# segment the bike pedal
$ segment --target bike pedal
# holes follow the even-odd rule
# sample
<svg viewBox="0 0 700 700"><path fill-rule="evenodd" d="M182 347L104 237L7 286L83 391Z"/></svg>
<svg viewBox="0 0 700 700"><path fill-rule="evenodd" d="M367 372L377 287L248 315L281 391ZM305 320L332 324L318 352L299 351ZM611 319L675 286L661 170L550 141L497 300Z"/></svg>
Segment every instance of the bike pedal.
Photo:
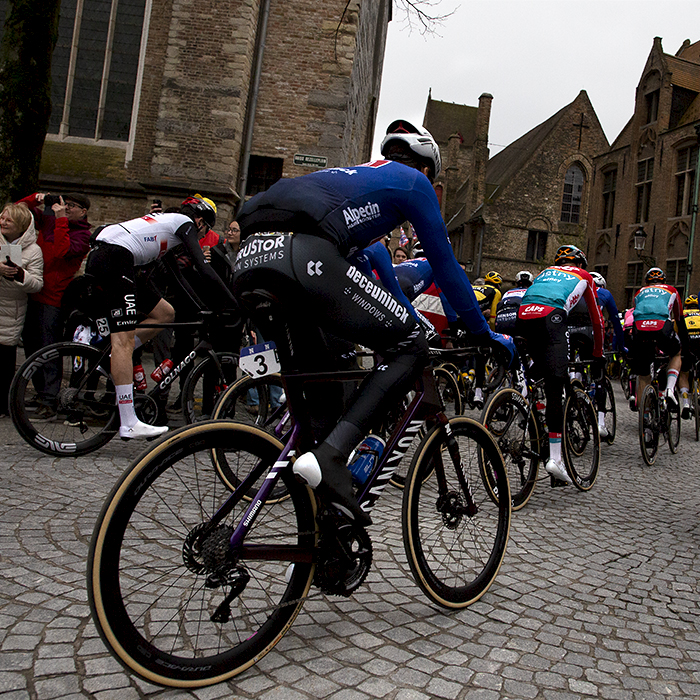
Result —
<svg viewBox="0 0 700 700"><path fill-rule="evenodd" d="M550 484L552 488L554 488L565 487L569 485L568 483L562 480L556 478L550 475Z"/></svg>

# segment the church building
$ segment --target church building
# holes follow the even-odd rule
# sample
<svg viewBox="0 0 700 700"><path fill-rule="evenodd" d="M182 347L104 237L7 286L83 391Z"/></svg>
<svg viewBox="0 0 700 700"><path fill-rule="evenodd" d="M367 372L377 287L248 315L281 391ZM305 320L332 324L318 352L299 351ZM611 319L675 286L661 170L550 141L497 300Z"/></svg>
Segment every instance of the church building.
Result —
<svg viewBox="0 0 700 700"><path fill-rule="evenodd" d="M620 309L629 307L635 294L642 285L645 272L650 266L659 266L666 272L669 283L677 287L682 296L700 291L700 250L697 244L696 217L698 201L698 144L700 137L700 41L692 44L687 39L674 55L664 53L661 37L653 39L653 45L636 90L634 114L609 149L595 157L590 210L587 229L590 266L603 273Z"/></svg>
<svg viewBox="0 0 700 700"><path fill-rule="evenodd" d="M341 0L147 0L62 0L58 41L52 63L52 112L40 173L42 189L56 193L79 190L91 198L90 221L97 224L143 215L155 197L167 208L198 191L219 204L219 231L242 198L265 189L279 178L297 176L317 169L370 160L392 0L365 2ZM0 32L9 1L0 0Z"/></svg>

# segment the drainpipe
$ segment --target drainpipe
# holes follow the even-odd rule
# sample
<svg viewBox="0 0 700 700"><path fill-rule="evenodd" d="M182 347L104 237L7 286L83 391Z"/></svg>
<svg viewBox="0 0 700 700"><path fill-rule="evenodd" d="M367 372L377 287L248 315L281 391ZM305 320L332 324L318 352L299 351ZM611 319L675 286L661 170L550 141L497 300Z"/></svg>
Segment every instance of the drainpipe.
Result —
<svg viewBox="0 0 700 700"><path fill-rule="evenodd" d="M270 10L270 0L263 0L260 10L259 25L256 46L255 62L253 72L253 78L249 92L249 97L246 115L246 124L243 149L241 157L242 168L239 183L239 209L244 202L246 194L250 155L252 144L258 93L266 39L267 24Z"/></svg>
<svg viewBox="0 0 700 700"><path fill-rule="evenodd" d="M690 286L691 276L693 265L693 252L695 232L697 220L700 185L700 147L699 150L696 165L695 176L693 202L691 222L688 249L688 254L686 270L685 291L686 297L691 293ZM698 143L700 146L700 124L696 124L694 128L696 133Z"/></svg>

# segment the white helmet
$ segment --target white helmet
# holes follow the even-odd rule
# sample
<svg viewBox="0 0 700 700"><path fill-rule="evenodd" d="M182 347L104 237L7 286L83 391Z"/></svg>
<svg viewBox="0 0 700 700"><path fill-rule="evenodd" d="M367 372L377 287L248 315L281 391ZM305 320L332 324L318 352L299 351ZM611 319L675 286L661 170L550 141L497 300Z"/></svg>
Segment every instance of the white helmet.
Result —
<svg viewBox="0 0 700 700"><path fill-rule="evenodd" d="M432 136L425 128L415 126L405 120L396 120L389 125L384 139L381 145L381 152L385 157L388 144L394 141L401 141L407 144L412 152L420 158L429 162L432 166L433 171L432 178L436 178L441 171L441 158L439 148Z"/></svg>
<svg viewBox="0 0 700 700"><path fill-rule="evenodd" d="M605 279L602 274L601 274L593 270L590 274L594 281L597 287L607 288L607 284Z"/></svg>
<svg viewBox="0 0 700 700"><path fill-rule="evenodd" d="M534 278L532 273L527 270L522 270L517 273L515 279L517 283L522 284L529 287L532 283Z"/></svg>

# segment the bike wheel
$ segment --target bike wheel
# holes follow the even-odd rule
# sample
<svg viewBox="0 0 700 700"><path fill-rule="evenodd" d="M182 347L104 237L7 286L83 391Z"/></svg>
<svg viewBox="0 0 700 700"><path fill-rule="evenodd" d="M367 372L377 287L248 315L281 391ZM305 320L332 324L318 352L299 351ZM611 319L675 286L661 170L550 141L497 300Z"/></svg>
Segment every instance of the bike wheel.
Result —
<svg viewBox="0 0 700 700"><path fill-rule="evenodd" d="M540 441L535 417L530 410L527 402L520 393L512 389L502 389L493 396L482 413L481 422L494 438L502 454L509 481L512 511L516 511L524 507L530 498L536 485L540 454ZM491 485L491 481L487 479L487 486Z"/></svg>
<svg viewBox="0 0 700 700"><path fill-rule="evenodd" d="M659 438L659 401L655 387L649 384L644 390L639 407L639 439L642 456L646 464L650 466L654 464L658 452Z"/></svg>
<svg viewBox="0 0 700 700"><path fill-rule="evenodd" d="M608 436L606 440L607 444L613 444L616 434L616 422L617 417L615 400L613 388L611 380L607 377L604 378L605 400L605 426L608 432Z"/></svg>
<svg viewBox="0 0 700 700"><path fill-rule="evenodd" d="M671 402L667 402L666 415L666 429L669 448L672 454L677 454L680 442L681 428L680 395L677 385L674 391L676 402L675 407Z"/></svg>
<svg viewBox="0 0 700 700"><path fill-rule="evenodd" d="M256 378L245 376L228 388L220 397L214 409L212 419L234 420L239 423L257 426L284 442L291 428L291 418L287 407L283 384L279 374L273 374ZM215 466L225 484L233 491L237 488L248 473L240 473L241 464L229 465L225 450L214 450L212 454ZM270 501L286 497L288 493L283 482L278 481L269 497ZM249 498L255 495L260 486L260 482L251 486L244 497ZM255 412L251 411L251 399L253 395L257 403Z"/></svg>
<svg viewBox="0 0 700 700"><path fill-rule="evenodd" d="M216 356L220 365L220 370L213 356L207 355L189 372L183 386L182 393L182 411L185 422L189 424L204 420L208 420L212 415L216 402L225 390L236 381L236 373L238 365L238 355L228 352L219 352Z"/></svg>
<svg viewBox="0 0 700 700"><path fill-rule="evenodd" d="M223 485L211 462L211 449L227 450L229 461L255 463L255 471L266 475L279 456L282 444L263 431L231 422L213 421L184 427L136 459L114 487L99 516L90 545L88 565L88 595L94 622L109 651L129 670L151 683L182 688L215 684L241 673L274 647L299 613L314 577L315 503L308 489L295 481L289 468L279 472L291 496L286 501L261 505L240 550L232 552L228 540L250 505ZM210 531L206 526L230 496L236 503Z"/></svg>
<svg viewBox="0 0 700 700"><path fill-rule="evenodd" d="M20 435L34 448L53 456L80 456L96 450L112 439L119 427L115 390L109 373L108 356L95 347L73 342L63 342L47 346L30 356L16 372L10 388L9 403L11 418ZM58 394L42 406L42 398L35 387L35 381L39 386L49 375L55 377Z"/></svg>
<svg viewBox="0 0 700 700"><path fill-rule="evenodd" d="M700 399L699 395L700 389L700 381L698 378L694 378L692 384L692 404L694 416L695 438L696 442L700 440Z"/></svg>
<svg viewBox="0 0 700 700"><path fill-rule="evenodd" d="M463 608L478 600L488 589L498 573L507 546L511 513L508 480L500 453L493 439L481 425L471 419L461 416L450 420L450 435L442 426L436 426L421 443L410 467L403 498L402 525L404 544L409 564L416 582L431 601L445 608ZM487 483L492 478L499 487L496 499ZM451 458L453 446L457 451L457 463ZM460 484L459 474L466 480L466 489Z"/></svg>
<svg viewBox="0 0 700 700"><path fill-rule="evenodd" d="M598 473L600 461L600 438L597 421L597 412L587 392L575 387L568 393L564 408L564 432L562 438L562 454L564 463L575 486L582 491L588 491L594 484Z"/></svg>
<svg viewBox="0 0 700 700"><path fill-rule="evenodd" d="M453 375L449 370L443 368L437 367L433 371L439 393L445 405L445 412L448 418L463 414L462 399L457 381Z"/></svg>

